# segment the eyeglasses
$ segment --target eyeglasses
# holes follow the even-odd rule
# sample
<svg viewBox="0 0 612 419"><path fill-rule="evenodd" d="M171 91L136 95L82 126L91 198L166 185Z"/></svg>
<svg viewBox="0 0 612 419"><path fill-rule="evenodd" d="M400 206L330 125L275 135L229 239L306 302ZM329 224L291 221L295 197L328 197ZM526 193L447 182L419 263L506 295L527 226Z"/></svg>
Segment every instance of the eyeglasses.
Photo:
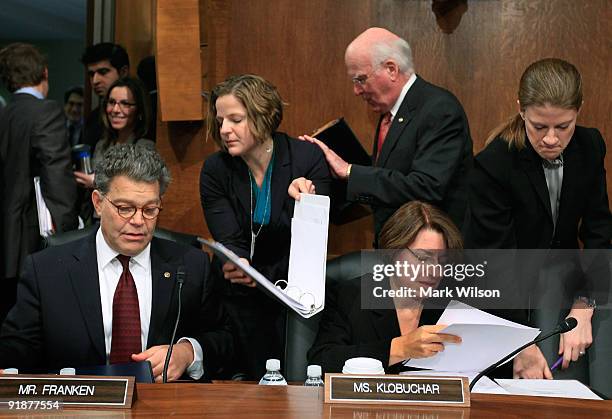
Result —
<svg viewBox="0 0 612 419"><path fill-rule="evenodd" d="M378 69L374 69L374 70L367 74L361 75L356 76L351 78L352 83L356 85L364 86L367 81Z"/></svg>
<svg viewBox="0 0 612 419"><path fill-rule="evenodd" d="M136 106L136 103L132 103L125 100L117 101L116 100L111 98L107 102L106 106L107 108L112 110L115 106L115 105L119 105L119 107L122 112L126 112L127 111L133 107Z"/></svg>
<svg viewBox="0 0 612 419"><path fill-rule="evenodd" d="M414 256L420 263L433 264L444 264L448 262L448 256L445 251L437 250L432 251L420 250L413 250L407 247L408 252Z"/></svg>
<svg viewBox="0 0 612 419"><path fill-rule="evenodd" d="M104 198L110 203L117 209L118 215L124 219L130 219L136 214L137 210L141 210L143 218L150 220L155 219L163 208L155 206L143 207L139 207L118 205L113 202L105 195L101 194L103 198Z"/></svg>

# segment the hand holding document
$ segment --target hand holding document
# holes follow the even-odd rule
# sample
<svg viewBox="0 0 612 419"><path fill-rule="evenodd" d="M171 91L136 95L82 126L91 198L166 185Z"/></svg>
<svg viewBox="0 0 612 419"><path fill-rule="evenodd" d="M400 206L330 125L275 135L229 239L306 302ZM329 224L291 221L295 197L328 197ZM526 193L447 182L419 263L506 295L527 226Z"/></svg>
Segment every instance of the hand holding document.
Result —
<svg viewBox="0 0 612 419"><path fill-rule="evenodd" d="M414 359L408 360L405 365L412 367L451 372L457 371L480 372L522 345L536 338L539 334L540 330L506 320L453 300L449 304L437 323L449 325L440 332L456 335L462 338L462 344L445 344L445 350L430 358Z"/></svg>
<svg viewBox="0 0 612 419"><path fill-rule="evenodd" d="M255 281L265 291L305 318L311 317L323 309L325 297L325 283L329 212L330 201L328 196L308 194L300 194L300 200L295 202L294 218L292 220L292 233L289 263L288 280L281 279L273 283L251 266L243 261L233 252L220 243L198 238L200 242L209 248L223 261L230 261ZM286 287L276 286L286 282Z"/></svg>

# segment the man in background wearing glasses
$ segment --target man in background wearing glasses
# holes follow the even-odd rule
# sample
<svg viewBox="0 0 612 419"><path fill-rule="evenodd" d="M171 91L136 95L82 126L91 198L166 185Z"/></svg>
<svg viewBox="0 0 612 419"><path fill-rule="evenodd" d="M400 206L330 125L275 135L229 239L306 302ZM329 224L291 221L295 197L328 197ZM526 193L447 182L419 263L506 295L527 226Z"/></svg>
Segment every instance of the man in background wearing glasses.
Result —
<svg viewBox="0 0 612 419"><path fill-rule="evenodd" d="M415 200L425 201L444 210L458 226L462 225L466 206L466 173L472 162L472 145L467 118L459 101L449 92L427 82L415 74L411 49L406 41L390 31L380 28L369 28L350 43L345 52L345 62L348 74L352 80L354 94L361 97L373 111L381 115L375 136L371 166L364 166L345 161L320 141L308 136L302 138L318 144L324 152L333 176L347 182L346 200L370 205L373 209L375 234L377 238L385 221L404 203Z"/></svg>
<svg viewBox="0 0 612 419"><path fill-rule="evenodd" d="M67 366L76 367L144 361L150 361L156 381L161 381L162 370L177 313L177 282L179 274L184 279L181 316L168 372L168 380L175 380L185 374L193 379L216 376L232 355L232 340L226 317L211 294L208 257L205 253L194 248L152 237L162 205L161 198L170 180L169 172L159 154L150 148L136 145L119 145L109 149L96 167L96 188L92 194L93 205L100 217L100 229L87 237L28 256L18 290L17 303L8 315L0 333L0 368L16 367L25 372L32 370L54 371Z"/></svg>

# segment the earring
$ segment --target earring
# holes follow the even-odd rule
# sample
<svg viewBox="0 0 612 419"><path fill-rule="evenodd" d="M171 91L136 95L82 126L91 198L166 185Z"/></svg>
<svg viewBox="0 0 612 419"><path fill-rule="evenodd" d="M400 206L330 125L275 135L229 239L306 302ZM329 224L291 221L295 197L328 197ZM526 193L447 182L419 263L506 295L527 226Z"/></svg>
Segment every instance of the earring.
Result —
<svg viewBox="0 0 612 419"><path fill-rule="evenodd" d="M268 153L272 152L273 146L273 142L270 142L266 148L265 151Z"/></svg>

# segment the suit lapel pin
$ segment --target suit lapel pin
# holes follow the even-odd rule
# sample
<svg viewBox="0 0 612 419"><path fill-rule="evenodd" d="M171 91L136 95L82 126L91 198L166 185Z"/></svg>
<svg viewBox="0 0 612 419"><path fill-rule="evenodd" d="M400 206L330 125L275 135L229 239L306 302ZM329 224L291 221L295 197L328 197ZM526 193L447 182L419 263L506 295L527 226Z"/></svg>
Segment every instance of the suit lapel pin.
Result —
<svg viewBox="0 0 612 419"><path fill-rule="evenodd" d="M164 272L163 276L167 279L171 277L171 276L170 272Z"/></svg>
<svg viewBox="0 0 612 419"><path fill-rule="evenodd" d="M404 120L404 118L400 117L398 120L399 123L402 123Z"/></svg>

